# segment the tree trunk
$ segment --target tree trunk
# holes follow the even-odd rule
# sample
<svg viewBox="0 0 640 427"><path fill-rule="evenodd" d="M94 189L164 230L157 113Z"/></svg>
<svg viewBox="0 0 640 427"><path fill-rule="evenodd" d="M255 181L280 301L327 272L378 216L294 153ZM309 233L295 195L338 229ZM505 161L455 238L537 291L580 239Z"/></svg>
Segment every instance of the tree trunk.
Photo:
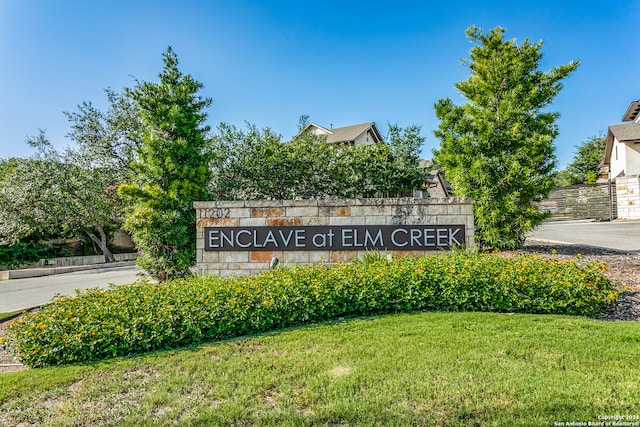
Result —
<svg viewBox="0 0 640 427"><path fill-rule="evenodd" d="M111 263L116 261L114 254L111 252L107 246L107 236L102 227L98 222L94 222L94 226L100 235L99 239L93 232L88 232L89 237L96 243L103 254L105 259L105 263Z"/></svg>

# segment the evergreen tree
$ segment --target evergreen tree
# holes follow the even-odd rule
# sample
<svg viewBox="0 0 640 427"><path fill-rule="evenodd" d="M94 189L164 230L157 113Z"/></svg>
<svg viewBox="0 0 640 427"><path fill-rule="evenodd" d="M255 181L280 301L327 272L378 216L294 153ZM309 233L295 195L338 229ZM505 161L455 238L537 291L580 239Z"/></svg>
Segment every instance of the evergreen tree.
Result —
<svg viewBox="0 0 640 427"><path fill-rule="evenodd" d="M600 169L599 165L603 158L606 145L606 137L601 134L598 136L593 136L579 145L575 147L577 151L574 155L571 164L567 167L566 172L570 181L569 185L580 184L595 184L600 174Z"/></svg>
<svg viewBox="0 0 640 427"><path fill-rule="evenodd" d="M484 34L481 29L471 26L466 33L471 42L477 44L471 50L468 64L471 74L468 79L455 85L468 102L458 107L449 99L441 99L434 105L440 124L434 135L441 141L440 149L434 150L435 161L442 165L448 179L453 185L457 195L473 197L476 226L476 237L481 246L504 249L516 248L522 245L526 234L543 220L545 215L539 211L534 202L542 200L553 187L553 172L555 161L553 142L558 133L556 122L558 113L543 111L552 101L562 88L561 81L573 72L580 63L574 61L545 72L539 70L542 42L530 43L528 39L519 44L516 40L504 40L504 29L498 27Z"/></svg>
<svg viewBox="0 0 640 427"><path fill-rule="evenodd" d="M161 281L188 274L195 263L195 213L193 201L208 199L207 186L212 178L209 166L211 159L207 137L209 128L203 124L206 118L205 109L212 101L197 94L203 86L189 75L183 75L178 68L178 58L170 46L163 55L164 67L158 83L143 82L132 89L127 89L126 94L138 105L141 124L140 140L132 166L136 173L131 182L120 186L120 192L131 200L131 205L126 209L124 226L130 233L141 255L138 260L139 266Z"/></svg>

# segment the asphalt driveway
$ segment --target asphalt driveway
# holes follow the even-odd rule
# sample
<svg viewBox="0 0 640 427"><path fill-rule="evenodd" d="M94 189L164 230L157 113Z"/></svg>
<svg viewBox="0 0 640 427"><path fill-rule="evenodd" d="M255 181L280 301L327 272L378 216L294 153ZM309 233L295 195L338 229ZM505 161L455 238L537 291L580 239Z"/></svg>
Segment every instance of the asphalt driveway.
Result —
<svg viewBox="0 0 640 427"><path fill-rule="evenodd" d="M0 313L21 310L45 304L51 301L56 294L67 295L74 295L76 289L85 290L89 288L100 287L105 288L112 284L116 285L133 282L140 278L138 274L140 270L136 265L111 268L100 268L64 274L0 281Z"/></svg>
<svg viewBox="0 0 640 427"><path fill-rule="evenodd" d="M640 252L640 221L624 221L598 222L591 220L577 220L575 221L551 221L543 223L539 228L529 234L528 237L534 239L562 243L581 244L631 252Z"/></svg>

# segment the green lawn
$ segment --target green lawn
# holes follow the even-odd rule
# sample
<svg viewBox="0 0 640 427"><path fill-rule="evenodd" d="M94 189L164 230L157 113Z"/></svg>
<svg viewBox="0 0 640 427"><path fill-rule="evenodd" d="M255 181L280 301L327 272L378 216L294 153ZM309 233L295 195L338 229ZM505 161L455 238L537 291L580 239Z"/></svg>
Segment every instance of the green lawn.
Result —
<svg viewBox="0 0 640 427"><path fill-rule="evenodd" d="M21 311L16 311L14 312L0 313L0 322L4 321L8 319L12 318L21 313Z"/></svg>
<svg viewBox="0 0 640 427"><path fill-rule="evenodd" d="M451 426L508 425L549 426L562 422L595 422L601 416L640 417L640 322L607 322L564 316L475 313L420 313L353 319L193 347L89 365L39 369L0 375L0 425L276 425L399 425Z"/></svg>

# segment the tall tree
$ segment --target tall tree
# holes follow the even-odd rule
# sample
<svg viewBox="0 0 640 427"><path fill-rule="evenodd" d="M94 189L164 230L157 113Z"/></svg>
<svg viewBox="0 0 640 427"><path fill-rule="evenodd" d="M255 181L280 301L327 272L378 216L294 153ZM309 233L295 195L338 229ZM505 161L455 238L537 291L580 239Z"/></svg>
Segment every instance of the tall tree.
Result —
<svg viewBox="0 0 640 427"><path fill-rule="evenodd" d="M606 137L602 134L592 136L587 140L576 146L576 151L571 162L566 169L564 176L568 177L569 182L568 185L583 184L595 184L600 174L600 169L599 165L603 158L606 144Z"/></svg>
<svg viewBox="0 0 640 427"><path fill-rule="evenodd" d="M188 75L183 75L178 68L178 57L169 46L163 56L164 66L158 83L144 82L131 89L127 89L126 93L137 105L141 122L140 145L135 148L135 159L132 165L135 173L131 182L120 186L120 193L128 197L132 204L126 209L124 226L130 233L140 253L138 265L160 281L189 274L191 268L195 263L195 212L192 202L209 198L207 188L211 178L209 166L212 158L208 138L209 127L204 125L206 117L205 109L211 104L211 100L197 95L203 85Z"/></svg>
<svg viewBox="0 0 640 427"><path fill-rule="evenodd" d="M389 127L388 144L392 152L394 169L393 182L393 192L399 193L408 192L420 188L424 183L426 178L425 172L419 165L419 154L425 139L421 134L421 126L416 124L403 128L396 124L389 123Z"/></svg>
<svg viewBox="0 0 640 427"><path fill-rule="evenodd" d="M133 99L122 93L118 93L110 89L105 89L109 106L106 112L99 110L90 102L84 102L78 106L77 112L64 112L71 124L71 131L66 135L78 144L78 147L90 157L93 163L112 170L120 176L122 181L126 180L133 172L131 165L141 144L140 135L141 125L137 106Z"/></svg>
<svg viewBox="0 0 640 427"><path fill-rule="evenodd" d="M466 99L466 104L457 107L450 99L441 99L434 105L440 124L434 135L440 140L440 147L434 151L435 161L443 166L447 178L453 185L457 194L473 198L476 223L476 237L481 246L505 249L520 247L524 241L525 234L542 221L545 215L539 211L534 202L542 200L553 187L553 172L555 161L553 142L558 133L556 122L558 113L544 111L563 87L561 82L577 68L579 64L576 60L543 73L540 68L542 42L530 43L528 39L521 43L504 39L505 30L499 27L485 33L473 25L465 32L471 42L476 44L470 51L470 60L466 63L470 70L470 78L454 85Z"/></svg>
<svg viewBox="0 0 640 427"><path fill-rule="evenodd" d="M397 195L420 187L424 182L424 172L418 168L418 151L424 140L419 134L420 127L415 125L405 129L395 125L391 126L389 142L352 147L326 143L326 139L311 132L303 132L291 141L282 141L281 137L268 129L260 129L250 124L245 132L227 124L221 124L214 138L215 153L213 191L216 199L283 199L335 197L351 197Z"/></svg>
<svg viewBox="0 0 640 427"><path fill-rule="evenodd" d="M93 164L89 155L84 150L68 148L63 152L58 152L47 139L43 131L37 136L26 141L38 150L36 155L30 159L13 159L4 170L0 182L0 244L12 244L35 233L39 233L59 237L78 237L82 234L90 238L104 255L106 263L116 260L108 247L108 234L119 226L122 201L116 190L118 180L112 169Z"/></svg>

